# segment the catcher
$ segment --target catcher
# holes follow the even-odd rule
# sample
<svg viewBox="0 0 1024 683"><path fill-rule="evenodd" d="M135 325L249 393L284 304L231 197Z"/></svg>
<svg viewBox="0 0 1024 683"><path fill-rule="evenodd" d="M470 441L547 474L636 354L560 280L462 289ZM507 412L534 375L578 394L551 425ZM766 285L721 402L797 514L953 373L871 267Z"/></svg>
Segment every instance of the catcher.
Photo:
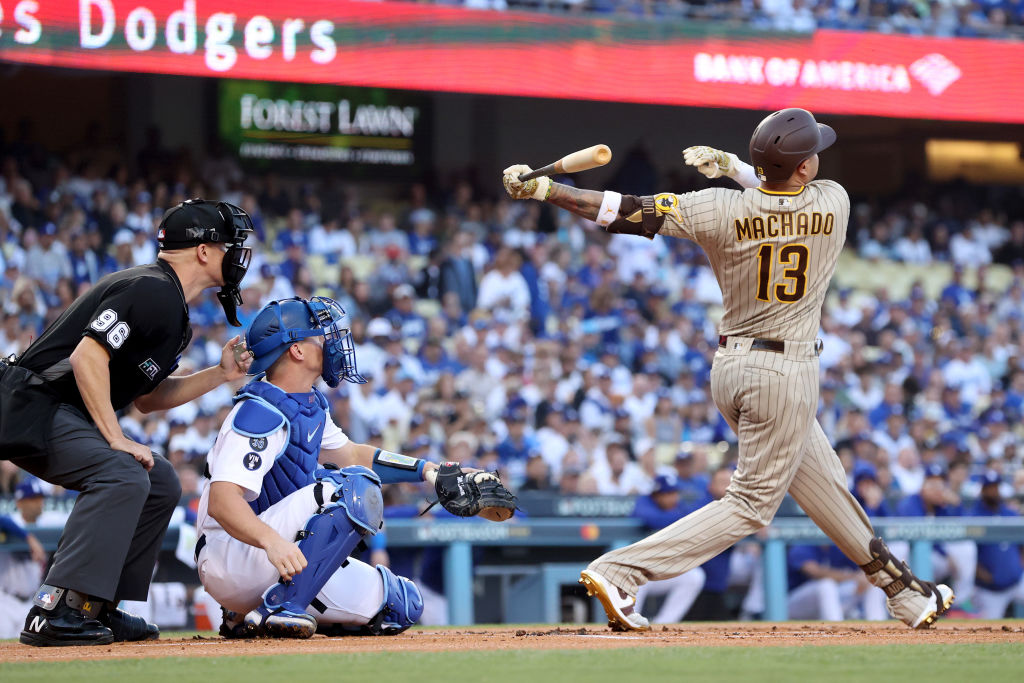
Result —
<svg viewBox="0 0 1024 683"><path fill-rule="evenodd" d="M225 609L220 633L228 638L261 636L307 638L315 633L385 635L400 633L415 623L423 609L420 593L413 582L380 565L375 568L348 556L365 540L383 527L381 484L426 481L434 485L441 505L458 516L477 515L501 522L514 514L516 500L493 474L462 470L457 463L436 464L352 442L331 419L326 398L313 386L319 376L332 388L343 380L361 384L345 311L329 298L272 301L257 314L246 334L247 352L254 357L249 373L258 377L241 389L208 457L206 474L210 481L200 500L196 554L199 576L207 592Z"/></svg>

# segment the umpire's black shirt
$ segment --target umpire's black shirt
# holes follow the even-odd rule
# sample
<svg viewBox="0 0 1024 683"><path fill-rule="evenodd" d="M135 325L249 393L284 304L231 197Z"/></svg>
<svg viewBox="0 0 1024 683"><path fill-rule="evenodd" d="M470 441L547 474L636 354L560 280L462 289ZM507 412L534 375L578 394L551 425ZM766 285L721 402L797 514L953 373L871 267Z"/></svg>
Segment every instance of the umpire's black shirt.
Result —
<svg viewBox="0 0 1024 683"><path fill-rule="evenodd" d="M78 407L88 416L70 364L70 355L84 336L89 336L104 346L110 354L111 403L115 411L123 409L138 397L150 392L175 369L179 356L191 339L188 308L178 277L166 261L158 259L156 263L127 269L104 277L78 299L25 351L17 364L42 376L61 401Z"/></svg>

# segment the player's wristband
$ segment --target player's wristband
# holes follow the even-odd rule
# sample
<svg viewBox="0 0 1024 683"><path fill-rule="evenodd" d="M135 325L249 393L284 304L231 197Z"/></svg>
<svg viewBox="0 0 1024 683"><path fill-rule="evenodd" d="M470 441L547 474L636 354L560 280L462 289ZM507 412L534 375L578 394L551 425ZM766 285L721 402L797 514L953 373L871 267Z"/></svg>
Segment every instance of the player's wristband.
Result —
<svg viewBox="0 0 1024 683"><path fill-rule="evenodd" d="M532 198L539 201L544 201L549 197L553 183L548 176L542 176L537 179L538 185L531 197Z"/></svg>
<svg viewBox="0 0 1024 683"><path fill-rule="evenodd" d="M408 482L417 483L423 480L422 474L426 461L408 456L387 451L378 448L374 453L372 470L378 475L382 484L387 484Z"/></svg>
<svg viewBox="0 0 1024 683"><path fill-rule="evenodd" d="M606 227L617 219L622 200L622 194L612 191L605 191L601 205L595 222L602 227Z"/></svg>

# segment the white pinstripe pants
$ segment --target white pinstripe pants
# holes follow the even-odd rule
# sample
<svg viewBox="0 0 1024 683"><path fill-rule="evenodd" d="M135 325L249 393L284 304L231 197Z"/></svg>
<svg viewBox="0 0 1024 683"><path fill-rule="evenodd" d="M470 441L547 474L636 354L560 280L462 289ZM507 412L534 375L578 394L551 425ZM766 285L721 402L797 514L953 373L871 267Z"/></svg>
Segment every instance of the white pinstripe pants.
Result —
<svg viewBox="0 0 1024 683"><path fill-rule="evenodd" d="M697 566L770 523L788 490L813 521L858 565L872 560L867 547L874 533L868 518L847 488L846 476L840 462L815 417L819 390L818 362L813 342L787 342L786 353L750 349L751 339L730 337L728 347L717 350L711 372L712 395L718 408L739 437L738 467L724 497L707 505L667 527L631 545L604 554L589 566L632 596L647 581L671 578Z"/></svg>

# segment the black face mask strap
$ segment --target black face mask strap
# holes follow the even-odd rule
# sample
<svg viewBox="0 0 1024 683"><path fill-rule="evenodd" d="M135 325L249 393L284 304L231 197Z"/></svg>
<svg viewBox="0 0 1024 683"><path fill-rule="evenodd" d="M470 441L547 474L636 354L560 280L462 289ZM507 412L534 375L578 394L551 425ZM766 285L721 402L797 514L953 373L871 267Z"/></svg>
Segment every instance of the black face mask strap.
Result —
<svg viewBox="0 0 1024 683"><path fill-rule="evenodd" d="M242 247L235 244L228 247L228 251L225 253L222 268L222 274L224 278L225 284L217 294L218 299L223 307L227 320L233 326L238 327L242 326L237 317L237 307L243 304L239 286L248 269L251 259L251 249Z"/></svg>
<svg viewBox="0 0 1024 683"><path fill-rule="evenodd" d="M237 287L230 288L224 287L217 293L217 297L221 304L228 322L235 327L242 327L237 315L237 307L242 304L242 300L240 292Z"/></svg>

